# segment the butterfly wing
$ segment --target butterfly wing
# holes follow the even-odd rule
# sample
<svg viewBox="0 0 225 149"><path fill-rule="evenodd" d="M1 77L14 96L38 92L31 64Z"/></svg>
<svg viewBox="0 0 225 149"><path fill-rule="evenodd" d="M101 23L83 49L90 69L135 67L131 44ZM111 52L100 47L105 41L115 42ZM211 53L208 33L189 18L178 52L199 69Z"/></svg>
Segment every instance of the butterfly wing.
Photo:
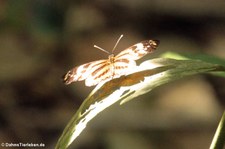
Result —
<svg viewBox="0 0 225 149"><path fill-rule="evenodd" d="M159 40L145 40L147 41L143 41L132 46L122 51L114 58L119 59L122 61L123 61L122 59L136 60L141 58L147 54L152 52L156 49L159 44Z"/></svg>
<svg viewBox="0 0 225 149"><path fill-rule="evenodd" d="M129 74L133 69L134 68L136 67L136 63L135 61L131 59L119 58L115 58L114 65L114 73L113 78L117 78L123 75Z"/></svg>
<svg viewBox="0 0 225 149"><path fill-rule="evenodd" d="M87 79L87 77L89 77L93 71L97 69L103 65L108 60L99 60L97 61L90 62L76 67L75 67L67 72L63 77L63 79L64 83L68 85L69 84L76 81L81 81Z"/></svg>
<svg viewBox="0 0 225 149"><path fill-rule="evenodd" d="M115 77L120 77L118 76L129 74L132 70L133 72L133 68L135 68L136 64L135 60L139 59L149 53L153 52L157 47L159 43L159 41L157 40L147 40L136 44L122 51L116 56L115 57L114 63L115 73Z"/></svg>
<svg viewBox="0 0 225 149"><path fill-rule="evenodd" d="M128 74L130 70L136 66L136 64L135 60L139 59L149 53L153 52L157 47L160 41L156 40L147 40L132 46L119 53L117 56L113 57L113 56L107 60L101 60L95 61L81 65L72 69L65 74L64 76L64 80L65 84L69 84L76 81L80 81L85 80L85 85L88 86L93 86L103 81L109 80L120 77L120 76Z"/></svg>
<svg viewBox="0 0 225 149"><path fill-rule="evenodd" d="M103 81L109 80L113 78L112 69L112 64L107 60L105 60L105 62L98 65L99 66L94 67L90 70L90 74L89 75L85 81L85 85L88 86L93 86Z"/></svg>
<svg viewBox="0 0 225 149"><path fill-rule="evenodd" d="M136 66L136 62L134 60L122 59L115 59L115 57L113 62L110 62L110 60L107 60L103 65L103 63L94 69L91 69L90 74L85 81L85 85L88 86L92 86L104 81L108 81L112 79L120 77L120 76L128 74L132 68L134 68Z"/></svg>

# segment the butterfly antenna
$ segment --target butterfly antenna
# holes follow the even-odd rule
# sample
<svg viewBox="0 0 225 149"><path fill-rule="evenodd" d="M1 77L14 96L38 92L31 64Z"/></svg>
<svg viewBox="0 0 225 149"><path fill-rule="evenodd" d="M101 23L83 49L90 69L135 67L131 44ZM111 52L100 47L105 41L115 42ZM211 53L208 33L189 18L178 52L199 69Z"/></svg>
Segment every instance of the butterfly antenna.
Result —
<svg viewBox="0 0 225 149"><path fill-rule="evenodd" d="M108 54L111 54L109 52L100 47L96 45L94 45L94 47Z"/></svg>
<svg viewBox="0 0 225 149"><path fill-rule="evenodd" d="M112 51L113 54L113 52L117 46L119 42L123 36L123 34L122 34L117 41Z"/></svg>

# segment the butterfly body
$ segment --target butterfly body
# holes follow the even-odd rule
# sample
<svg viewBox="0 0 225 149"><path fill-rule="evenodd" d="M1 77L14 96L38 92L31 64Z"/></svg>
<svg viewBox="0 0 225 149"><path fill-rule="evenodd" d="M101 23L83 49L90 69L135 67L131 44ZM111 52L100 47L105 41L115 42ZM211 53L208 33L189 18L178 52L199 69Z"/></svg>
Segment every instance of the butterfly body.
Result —
<svg viewBox="0 0 225 149"><path fill-rule="evenodd" d="M64 75L64 80L65 84L69 84L76 81L80 81L85 80L85 85L88 86L93 86L103 81L108 81L112 79L117 78L123 75L129 74L130 71L136 67L136 62L134 62L149 53L153 52L157 47L160 41L156 40L147 40L136 44L120 52L118 55L110 54L109 55L108 59L95 61L91 62L75 67L69 71Z"/></svg>

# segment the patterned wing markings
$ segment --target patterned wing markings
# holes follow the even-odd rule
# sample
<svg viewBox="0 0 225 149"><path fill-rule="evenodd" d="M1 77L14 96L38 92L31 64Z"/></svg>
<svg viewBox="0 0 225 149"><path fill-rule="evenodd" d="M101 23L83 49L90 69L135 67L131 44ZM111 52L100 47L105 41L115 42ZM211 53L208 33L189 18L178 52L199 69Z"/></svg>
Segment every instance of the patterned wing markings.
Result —
<svg viewBox="0 0 225 149"><path fill-rule="evenodd" d="M90 74L91 69L92 71L97 68L99 67L97 66L105 65L103 64L107 61L105 60L97 60L99 61L95 61L84 64L76 67L70 70L63 76L63 80L66 85L67 85L73 82L78 81L82 81L86 79Z"/></svg>
<svg viewBox="0 0 225 149"><path fill-rule="evenodd" d="M118 61L116 60L112 63L111 64L108 60L106 64L101 66L97 69L90 72L90 74L85 81L85 85L88 86L92 86L97 84L103 81L108 81L112 79L117 78L123 75L127 74L130 69L135 67L136 66L136 62L134 61L124 60L126 61Z"/></svg>
<svg viewBox="0 0 225 149"><path fill-rule="evenodd" d="M128 74L130 70L136 66L136 64L135 60L137 60L141 58L147 54L153 52L157 47L160 41L156 40L147 40L136 44L122 51L117 55L110 54L108 59L104 60L100 60L87 63L74 68L67 72L68 73L64 75L64 82L65 84L69 84L76 81L80 81L85 80L85 85L88 86L93 86L103 81L108 81L112 79L120 77L120 76ZM99 49L103 51L105 50L103 49Z"/></svg>
<svg viewBox="0 0 225 149"><path fill-rule="evenodd" d="M128 59L137 60L141 58L146 55L146 54L151 53L155 50L156 50L156 49L159 44L159 40L145 40L147 41L143 41L132 46L122 51L115 57L116 59L123 58Z"/></svg>

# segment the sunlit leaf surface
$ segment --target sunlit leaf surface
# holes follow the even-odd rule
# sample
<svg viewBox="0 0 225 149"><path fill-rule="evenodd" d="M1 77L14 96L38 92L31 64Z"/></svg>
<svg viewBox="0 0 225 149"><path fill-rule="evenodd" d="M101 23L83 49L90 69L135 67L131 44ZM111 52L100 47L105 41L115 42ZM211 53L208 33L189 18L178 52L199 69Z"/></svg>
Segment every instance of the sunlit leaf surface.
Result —
<svg viewBox="0 0 225 149"><path fill-rule="evenodd" d="M196 60L177 60L162 58L156 58L158 59L149 60L142 63L132 74L115 79L105 83L99 84L90 94L84 101L76 113L72 118L64 130L56 146L56 149L60 149L67 148L79 135L84 129L89 121L93 118L99 113L111 105L120 100L122 104L140 95L144 94L161 85L181 78L187 76L205 72L214 71L224 71L224 67L218 65Z"/></svg>

